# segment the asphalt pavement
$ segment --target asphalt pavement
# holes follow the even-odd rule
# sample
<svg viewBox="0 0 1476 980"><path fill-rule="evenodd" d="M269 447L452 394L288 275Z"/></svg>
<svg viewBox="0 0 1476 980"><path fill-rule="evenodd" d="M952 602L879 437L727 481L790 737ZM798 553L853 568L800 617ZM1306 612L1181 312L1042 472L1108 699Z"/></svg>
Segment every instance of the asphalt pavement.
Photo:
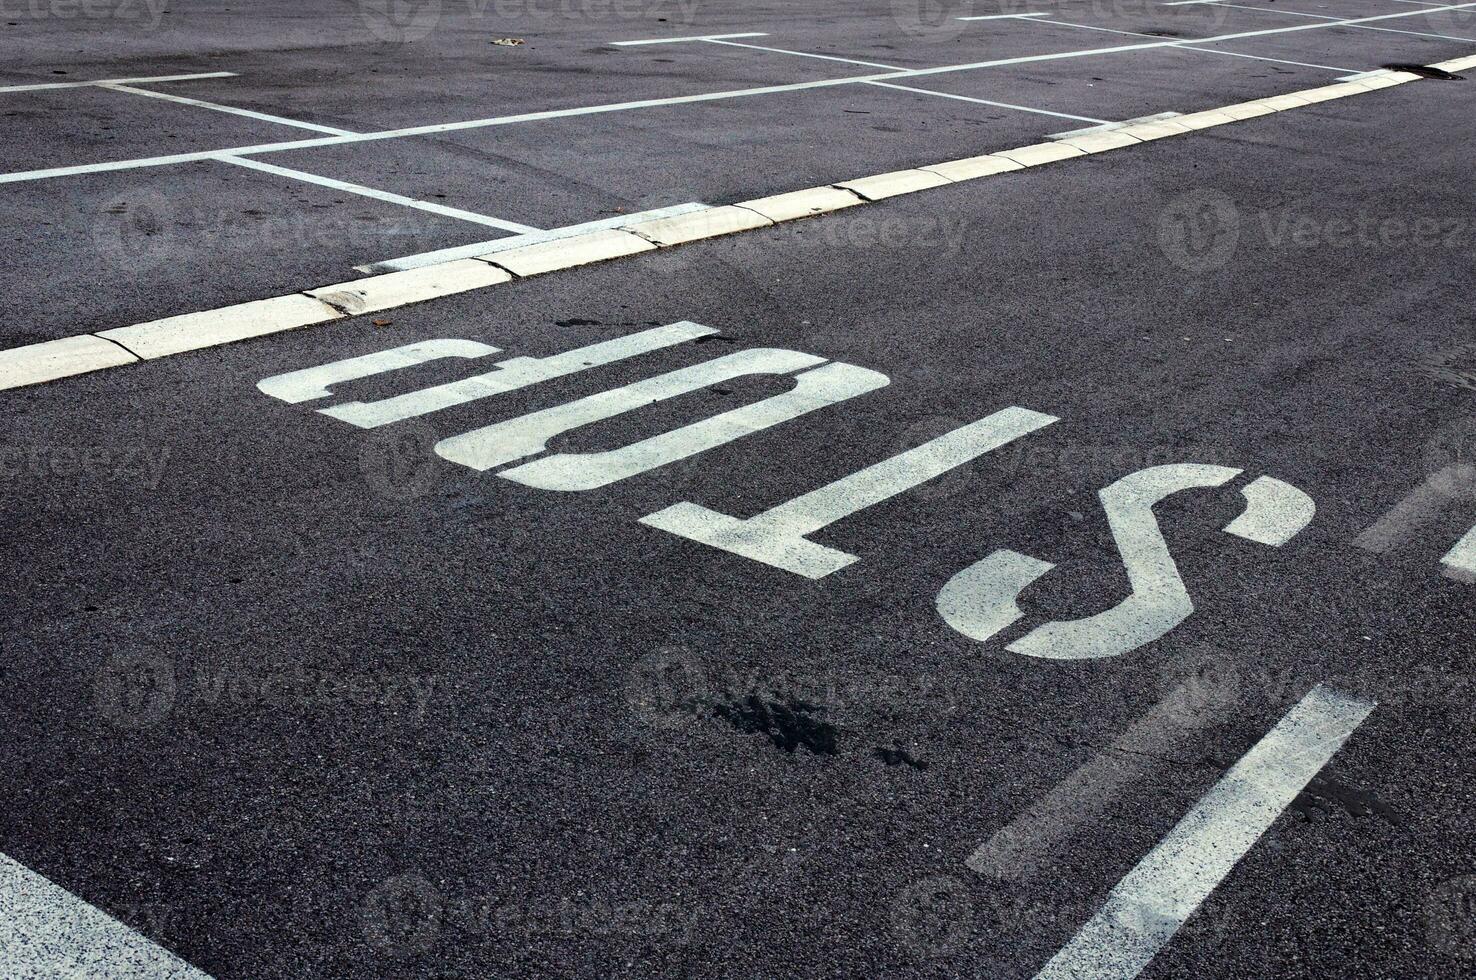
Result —
<svg viewBox="0 0 1476 980"><path fill-rule="evenodd" d="M1472 315L1471 81L1427 79L1216 128L259 338L2 392L0 857L0 962L12 976L414 977L1459 977L1476 975L1471 574L1457 546L1476 521L1476 316ZM1041 142L1061 133L1271 97L1371 71L1476 54L1476 8L1385 0L1165 4L649 3L114 4L0 5L4 349L353 280L372 264L689 204L716 205ZM571 351L570 369L370 429L324 413ZM459 352L308 383L294 372L438 340ZM668 509L750 519L802 497L777 519L704 542ZM924 455L987 419L996 434L931 471ZM225 73L231 76L125 83L216 108L64 82ZM191 155L225 150L305 176L272 173ZM658 335L608 361L583 348ZM761 34L638 46L615 41ZM66 891L27 893L24 872Z"/></svg>

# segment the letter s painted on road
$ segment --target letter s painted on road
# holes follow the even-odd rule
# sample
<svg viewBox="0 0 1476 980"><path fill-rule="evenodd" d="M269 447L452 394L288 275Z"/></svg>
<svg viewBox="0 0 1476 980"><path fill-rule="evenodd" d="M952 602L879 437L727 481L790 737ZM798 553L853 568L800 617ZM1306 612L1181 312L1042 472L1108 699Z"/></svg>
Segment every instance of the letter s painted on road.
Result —
<svg viewBox="0 0 1476 980"><path fill-rule="evenodd" d="M1087 659L1119 656L1164 636L1192 614L1194 607L1152 511L1155 505L1169 496L1188 489L1221 487L1243 471L1220 466L1182 463L1150 467L1126 476L1098 492L1132 590L1129 596L1109 610L1077 620L1050 622L1037 627L1007 647L1011 652L1051 659ZM1056 566L1013 551L1001 549L957 574L943 588L936 599L939 613L950 626L973 639L984 642L1025 615L1015 602L1024 589ZM1310 523L1316 504L1301 489L1264 475L1242 489L1246 509L1223 530L1245 539L1274 547L1283 546Z"/></svg>

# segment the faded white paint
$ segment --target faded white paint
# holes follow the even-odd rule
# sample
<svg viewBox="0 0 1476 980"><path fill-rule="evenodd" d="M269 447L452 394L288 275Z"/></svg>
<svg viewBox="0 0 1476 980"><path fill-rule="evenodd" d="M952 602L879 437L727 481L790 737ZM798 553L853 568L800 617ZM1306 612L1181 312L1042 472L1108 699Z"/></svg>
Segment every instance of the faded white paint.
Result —
<svg viewBox="0 0 1476 980"><path fill-rule="evenodd" d="M1017 407L1010 407L746 519L732 517L689 502L680 503L642 518L641 523L812 579L824 577L858 560L857 556L807 540L808 536L842 519L891 498L1057 420L1052 416Z"/></svg>

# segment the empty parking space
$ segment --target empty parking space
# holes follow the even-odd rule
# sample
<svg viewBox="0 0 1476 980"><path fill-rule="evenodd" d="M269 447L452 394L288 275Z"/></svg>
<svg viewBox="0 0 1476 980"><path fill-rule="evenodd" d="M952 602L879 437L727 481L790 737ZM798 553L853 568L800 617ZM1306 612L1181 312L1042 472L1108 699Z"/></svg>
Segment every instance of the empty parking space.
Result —
<svg viewBox="0 0 1476 980"><path fill-rule="evenodd" d="M260 175L213 161L162 170L65 178L34 184L0 186L0 203L15 222L4 237L9 258L0 274L4 291L28 315L10 318L3 332L8 347L151 320L181 312L181 308L208 309L353 277L352 266L365 261L502 237L508 232L301 182Z"/></svg>
<svg viewBox="0 0 1476 980"><path fill-rule="evenodd" d="M313 134L294 128L96 87L0 94L0 137L6 141L5 172L79 165L215 149L230 146L295 139ZM157 88L168 95L169 90L162 84Z"/></svg>
<svg viewBox="0 0 1476 980"><path fill-rule="evenodd" d="M1031 143L1038 132L1057 123L1067 128L1089 124L871 86L847 86L810 91L773 93L713 103L652 108L591 118L553 119L390 142L370 150L360 145L272 154L274 162L370 182L414 196L441 192L464 208L499 213L549 228L691 201L722 203ZM838 129L845 137L817 146L810 134L819 128Z"/></svg>

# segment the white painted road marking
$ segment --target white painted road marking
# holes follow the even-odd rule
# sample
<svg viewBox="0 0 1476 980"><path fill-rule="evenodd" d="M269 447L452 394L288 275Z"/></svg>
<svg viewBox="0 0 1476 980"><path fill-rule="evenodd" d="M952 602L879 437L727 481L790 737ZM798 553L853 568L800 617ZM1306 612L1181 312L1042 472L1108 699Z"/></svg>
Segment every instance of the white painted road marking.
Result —
<svg viewBox="0 0 1476 980"><path fill-rule="evenodd" d="M573 237L595 231L614 228L641 221L676 216L706 209L708 205L698 202L689 202L646 211L619 215L583 223L431 251L356 267L356 271L368 273L402 271L467 258L490 256L502 251Z"/></svg>
<svg viewBox="0 0 1476 980"><path fill-rule="evenodd" d="M1103 907L1037 975L1036 980L1132 980L1143 970L1374 709L1375 704L1347 696L1319 685L1306 695L1262 740L1250 749L1151 852L1114 887Z"/></svg>
<svg viewBox="0 0 1476 980"><path fill-rule="evenodd" d="M294 170L241 157L223 156L215 158L221 162L317 185L353 194L413 208L442 216L518 233L537 233L540 229L459 209L419 200L306 172Z"/></svg>
<svg viewBox="0 0 1476 980"><path fill-rule="evenodd" d="M1065 863L1070 840L1083 825L1104 823L1104 808L1122 802L1127 789L1168 765L1198 731L1221 722L1222 709L1234 701L1233 689L1210 678L1195 678L1182 684L1135 722L1105 749L1075 771L1004 828L999 829L968 858L965 865L979 874L1022 882L1048 868Z"/></svg>
<svg viewBox="0 0 1476 980"><path fill-rule="evenodd" d="M891 379L879 372L847 363L831 363L798 373L792 390L605 452L559 453L501 472L500 477L538 489L566 492L596 489L696 455L887 386ZM735 358L764 352L743 352Z"/></svg>
<svg viewBox="0 0 1476 980"><path fill-rule="evenodd" d="M46 341L6 351L0 359L0 390L41 383L78 374L136 363L140 357L115 342L95 335L86 334Z"/></svg>
<svg viewBox="0 0 1476 980"><path fill-rule="evenodd" d="M1123 45L1111 47L1026 56L990 61L912 70L907 74L912 77L972 70L978 68L1077 58L1178 46L1188 43L1203 44L1345 26L1445 11L1476 7L1476 1L1434 8L1357 18L1243 32L1201 38Z"/></svg>
<svg viewBox="0 0 1476 980"><path fill-rule="evenodd" d="M841 57L755 45L712 38L707 38L710 43L803 57L899 71L908 70L898 66L876 63Z"/></svg>
<svg viewBox="0 0 1476 980"><path fill-rule="evenodd" d="M1221 7L1331 21L1340 19L1334 16L1313 14L1309 13L1225 2L1225 0L1215 0L1215 5ZM1476 39L1424 32L1399 30L1391 28L1371 27L1360 25L1352 25L1357 29L1395 33L1428 38L1469 42L1476 41Z"/></svg>
<svg viewBox="0 0 1476 980"><path fill-rule="evenodd" d="M440 457L482 472L546 451L549 439L593 423L609 419L673 398L745 376L789 374L822 365L826 359L812 354L776 348L753 348L724 356L491 425L442 440L434 449ZM623 474L627 476L695 454L795 416L781 413L781 417L755 425L714 426L721 416L690 424L617 451L631 458L640 455L643 466ZM605 459L606 466L589 467L590 481L574 486L575 477L563 471L548 485L525 465L500 475L547 489L590 489L608 482L605 471L615 472L617 460ZM751 405L750 410L787 397L791 392ZM567 460L581 454L560 454L552 458ZM648 454L640 452L648 448L658 450ZM508 476L522 470L521 478Z"/></svg>
<svg viewBox="0 0 1476 980"><path fill-rule="evenodd" d="M116 344L142 359L149 360L339 319L345 315L338 310L305 295L291 294L101 331L97 336Z"/></svg>
<svg viewBox="0 0 1476 980"><path fill-rule="evenodd" d="M1199 47L1191 45L1180 45L1181 49L1267 62L1333 71L1348 72L1353 72L1353 69L1260 56L1211 48Z"/></svg>
<svg viewBox="0 0 1476 980"><path fill-rule="evenodd" d="M374 428L515 390L718 333L717 329L686 321L646 330L542 358L518 357L493 364L491 370L482 374L373 402L347 402L320 410L324 414L361 428ZM333 369L336 365L325 365L323 369Z"/></svg>
<svg viewBox="0 0 1476 980"><path fill-rule="evenodd" d="M615 46L630 46L677 43L693 41L710 41L737 38L769 36L763 32L750 32L748 33L737 33L637 40L609 42Z"/></svg>
<svg viewBox="0 0 1476 980"><path fill-rule="evenodd" d="M1476 527L1472 527L1440 560L1447 567L1446 572L1464 580L1476 575Z"/></svg>
<svg viewBox="0 0 1476 980"><path fill-rule="evenodd" d="M1347 72L1354 69L1337 68L1282 59L1224 51L1212 48L1198 47L1192 41L1185 41L1173 46L1183 50L1237 57L1274 63ZM1160 35L1106 28L1076 23L1053 20L1051 24L1075 28L1130 36L1154 38ZM1196 0L1196 2L1217 2L1217 0Z"/></svg>
<svg viewBox="0 0 1476 980"><path fill-rule="evenodd" d="M328 397L332 394L331 386L450 357L473 359L500 352L499 348L474 341L457 339L436 339L399 347L274 376L258 382L257 388L267 395L292 404Z"/></svg>
<svg viewBox="0 0 1476 980"><path fill-rule="evenodd" d="M1468 464L1451 464L1431 475L1359 535L1353 542L1354 546L1375 553L1388 553L1416 534L1422 526L1456 503L1476 500L1476 467ZM1446 575L1464 582L1476 573L1476 527L1458 541L1441 559Z"/></svg>
<svg viewBox="0 0 1476 980"><path fill-rule="evenodd" d="M844 518L882 502L1056 421L1056 417L1012 406L749 518L737 518L685 501L641 518L640 523L811 579L822 578L859 560L857 556L810 541L807 537Z"/></svg>
<svg viewBox="0 0 1476 980"><path fill-rule="evenodd" d="M166 356L304 326L343 315L339 307L301 308L302 293L98 332L94 335L127 347L130 353L146 358ZM319 289L306 291L306 295L328 294L356 313L367 312L372 289L377 310L503 281L469 265L496 266L485 254L476 262L460 260ZM1189 133L1247 118L1417 80L1421 76L1408 72L1383 72L1378 78L1305 90L1267 99L1174 117L1174 123L1147 125L1135 121L1098 127L1138 141ZM1038 145L986 156L945 162L926 168L877 175L834 184L873 201L1022 167L1006 155L1034 154L1033 164L1059 156L1080 156L1106 146L1054 147ZM82 349L42 343L0 352L0 390L39 383L112 366L105 358L76 356ZM751 226L772 227L773 221L746 207L726 206L706 209L706 220L684 221L691 213L618 227L661 245L739 231ZM1476 66L1476 57L1449 60L1434 66L1454 71ZM321 140L272 145L280 149L363 138L327 137ZM169 157L166 162L182 162L185 158L215 159L230 155L219 152ZM102 169L128 169L137 161L98 165ZM752 202L770 201L800 193L792 192ZM655 232L683 234L665 240ZM273 315L265 321L259 315L264 309ZM16 178L0 176L0 184Z"/></svg>
<svg viewBox="0 0 1476 980"><path fill-rule="evenodd" d="M273 115L132 86L118 83L97 83L96 87L108 90L132 94L221 112L254 119L333 135L347 136L356 134L351 131L295 120Z"/></svg>
<svg viewBox="0 0 1476 980"><path fill-rule="evenodd" d="M866 84L893 89L975 103L1055 117L1100 124L1110 124L1110 121L1068 114L1012 104L923 89L879 81L873 81Z"/></svg>
<svg viewBox="0 0 1476 980"><path fill-rule="evenodd" d="M0 174L0 184L122 170L173 165L228 156L235 157L450 132L549 119L789 92L874 81L885 81L1027 63L1060 60L1196 44L1202 44L1328 28L1476 7L1476 1L1348 20L1331 21L1216 36L1188 41L1174 40L1035 55L882 74L813 81L545 111L344 136L227 148L216 150ZM706 40L706 36L681 40Z"/></svg>
<svg viewBox="0 0 1476 980"><path fill-rule="evenodd" d="M0 86L0 93L25 92L46 90L80 88L103 85L114 85L156 83L201 79L236 77L235 72L211 72L209 73L181 74L177 75L93 80L85 81L36 83Z"/></svg>
<svg viewBox="0 0 1476 980"><path fill-rule="evenodd" d="M125 977L131 980L210 980L209 976L127 926L7 856L0 853L0 975L9 978L56 978Z"/></svg>
<svg viewBox="0 0 1476 980"><path fill-rule="evenodd" d="M1221 487L1241 473L1238 469L1206 464L1179 463L1155 466L1131 473L1098 492L1130 586L1130 595L1106 611L1071 621L1054 621L1038 626L1006 647L1010 652L1050 659L1093 659L1120 656L1163 637L1191 615L1195 608L1153 512L1156 505L1171 495L1189 490ZM1025 616L1016 601L1028 586L1052 570L1055 565L1003 548L956 574L940 590L936 602L939 614L953 629L982 643ZM1247 507L1223 531L1271 547L1281 547L1308 525L1315 512L1315 504L1302 490L1264 475L1241 491Z"/></svg>

